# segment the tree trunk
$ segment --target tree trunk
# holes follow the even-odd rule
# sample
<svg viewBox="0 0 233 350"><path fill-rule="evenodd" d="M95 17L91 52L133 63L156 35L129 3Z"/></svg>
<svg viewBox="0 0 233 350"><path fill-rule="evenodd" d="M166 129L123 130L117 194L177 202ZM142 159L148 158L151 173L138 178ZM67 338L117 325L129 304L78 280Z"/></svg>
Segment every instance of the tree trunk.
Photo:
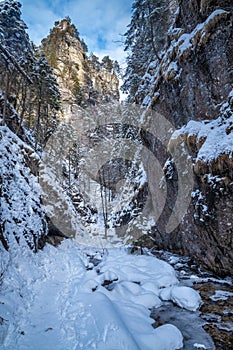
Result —
<svg viewBox="0 0 233 350"><path fill-rule="evenodd" d="M3 114L3 120L5 123L6 119L6 114L7 106L8 98L9 82L9 73L7 73L6 78L5 86L4 99Z"/></svg>

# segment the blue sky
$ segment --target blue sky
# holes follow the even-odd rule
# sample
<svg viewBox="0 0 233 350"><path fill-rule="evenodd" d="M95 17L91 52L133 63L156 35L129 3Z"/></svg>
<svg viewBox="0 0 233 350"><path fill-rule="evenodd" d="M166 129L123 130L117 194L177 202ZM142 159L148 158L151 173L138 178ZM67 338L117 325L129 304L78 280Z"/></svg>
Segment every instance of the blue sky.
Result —
<svg viewBox="0 0 233 350"><path fill-rule="evenodd" d="M39 45L41 39L47 36L55 21L70 15L71 20L76 26L80 34L80 37L84 39L88 46L89 52L93 52L101 58L105 55L109 55L112 59L117 59L122 65L125 55L122 44L120 43L123 39L122 35L126 32L127 26L130 21L131 7L133 0L58 0L19 0L22 4L22 16L28 27L28 32L32 41Z"/></svg>

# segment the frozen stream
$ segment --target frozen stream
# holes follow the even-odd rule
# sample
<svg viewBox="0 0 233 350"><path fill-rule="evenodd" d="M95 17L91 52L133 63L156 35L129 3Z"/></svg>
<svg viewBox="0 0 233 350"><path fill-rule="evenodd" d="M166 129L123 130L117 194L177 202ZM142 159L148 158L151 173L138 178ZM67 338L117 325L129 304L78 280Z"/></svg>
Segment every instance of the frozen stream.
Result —
<svg viewBox="0 0 233 350"><path fill-rule="evenodd" d="M8 252L1 250L5 268L0 293L0 349L9 350L77 350L81 349L114 350L140 350L215 349L210 337L202 328L203 322L199 316L198 308L202 302L198 293L185 282L177 280L177 274L171 265L153 256L145 255L132 255L124 248L114 248L103 251L90 248L82 248L76 241L66 240L57 248L47 245L44 250L35 255L27 249L11 252L11 259Z"/></svg>
<svg viewBox="0 0 233 350"><path fill-rule="evenodd" d="M202 297L202 304L199 311L200 317L198 321L209 334L213 337L214 345L210 345L210 349L225 350L231 350L233 346L233 284L231 278L222 279L209 273L204 271L189 258L179 256L162 250L160 251L154 251L153 255L171 264L174 268L180 281L185 285L192 287L199 291ZM169 322L175 325L181 330L184 337L184 349L188 349L192 348L190 342L195 332L195 326L196 322L193 323L191 314L185 310L178 308L170 302L168 302L158 309L153 309L152 316L155 320L157 325L165 322ZM143 253L151 255L151 251L145 249ZM196 334L197 340L200 334ZM203 337L203 331L200 336Z"/></svg>

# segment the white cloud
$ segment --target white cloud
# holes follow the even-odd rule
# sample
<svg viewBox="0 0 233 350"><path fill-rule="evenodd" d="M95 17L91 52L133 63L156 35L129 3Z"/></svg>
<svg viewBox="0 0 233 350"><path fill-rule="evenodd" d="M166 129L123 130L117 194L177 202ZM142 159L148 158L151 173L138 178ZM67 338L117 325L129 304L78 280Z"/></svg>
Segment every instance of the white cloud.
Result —
<svg viewBox="0 0 233 350"><path fill-rule="evenodd" d="M123 49L123 35L127 29L127 25L130 20L130 13L131 1L119 0L108 0L110 1L97 0L93 1L73 0L67 4L65 8L67 13L71 13L71 18L80 31L80 35L83 36L90 50L101 56L108 55L112 58L119 60L121 64L125 56ZM100 40L100 36L103 44L105 45L101 45Z"/></svg>
<svg viewBox="0 0 233 350"><path fill-rule="evenodd" d="M90 51L94 52L102 58L104 55L108 55L112 58L117 59L122 65L125 58L125 54L123 49L122 36L127 29L127 25L130 21L130 11L132 0L69 0L65 1L59 0L21 0L23 17L29 28L28 32L32 40L38 45L41 39L47 36L55 21L65 17L67 15L71 17L72 21L75 25L87 44Z"/></svg>
<svg viewBox="0 0 233 350"><path fill-rule="evenodd" d="M35 44L39 45L41 40L49 34L49 30L53 27L55 21L61 18L58 13L52 10L44 1L36 0L30 1L32 0L21 0L22 6L21 10L22 12L22 17L24 20L28 27L28 32L31 39Z"/></svg>

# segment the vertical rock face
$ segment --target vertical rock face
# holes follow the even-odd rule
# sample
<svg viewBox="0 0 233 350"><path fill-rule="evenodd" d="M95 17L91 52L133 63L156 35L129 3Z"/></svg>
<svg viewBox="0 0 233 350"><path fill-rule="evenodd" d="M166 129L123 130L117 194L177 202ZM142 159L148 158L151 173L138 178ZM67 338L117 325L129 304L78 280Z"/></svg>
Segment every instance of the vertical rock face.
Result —
<svg viewBox="0 0 233 350"><path fill-rule="evenodd" d="M172 155L180 149L181 155L184 150L191 157L193 169L193 191L187 193L190 199L190 203L187 214L181 220L177 219L179 223L176 229L169 233L166 230L166 225L173 211L180 185L177 180L177 175L172 176L171 171L166 165L164 170L167 186L167 199L163 213L158 221L158 232L155 237L161 247L174 250L183 254L187 254L200 261L202 265L221 275L233 274L233 223L232 219L233 205L233 165L232 161L233 149L233 95L232 91L233 79L233 6L232 1L179 0L179 9L174 26L170 31L168 38L167 48L160 62L154 63L148 68L147 77L143 82L136 97L138 102L150 106L173 124L175 128L183 127L174 137L170 146L170 151ZM149 179L154 177L152 165L148 172ZM150 193L152 198L157 195L150 188ZM152 213L157 211L152 201ZM164 165L165 154L161 158ZM149 94L145 97L146 88ZM148 74L152 76L148 81ZM172 156L169 161L172 162Z"/></svg>
<svg viewBox="0 0 233 350"><path fill-rule="evenodd" d="M173 122L176 127L180 127L190 120L212 119L218 117L221 102L225 101L231 89L233 78L232 64L233 60L233 54L232 49L233 43L232 12L233 6L230 1L203 1L191 0L189 1L180 1L179 11L174 26L170 29L166 51L162 58L161 62L157 63L156 69L155 82L150 89L150 93L144 101L151 101L151 105L168 119ZM145 97L142 92L146 90L146 79L143 84L145 89L140 88L137 98L141 103ZM148 74L154 77L155 68L153 66L148 68Z"/></svg>
<svg viewBox="0 0 233 350"><path fill-rule="evenodd" d="M191 158L193 170L192 178L193 184L184 194L190 198L190 203L186 214L180 221L178 226L174 231L169 234L165 234L167 219L172 213L174 209L174 200L176 200L181 187L186 184L179 184L174 174L169 174L168 169L164 168L166 178L168 178L167 183L168 192L167 194L168 202L163 215L161 217L158 225L163 238L161 244L167 247L190 255L201 262L201 264L219 274L225 275L232 274L233 258L233 223L232 219L233 203L233 167L232 156L233 152L232 133L233 112L232 107L232 97L231 93L228 102L223 104L220 115L216 120L202 121L195 122L191 121L177 132L170 145L169 150L173 156L178 152L182 156L186 152ZM174 189L177 185L177 194L174 194Z"/></svg>
<svg viewBox="0 0 233 350"><path fill-rule="evenodd" d="M113 99L118 101L119 97L119 90L118 92L119 82L116 74L113 69L107 69L101 66L99 62L89 59L86 53L86 46L84 42L80 40L78 31L69 19L64 19L59 22L55 22L55 26L51 31L49 36L42 41L42 49L49 63L54 68L54 73L59 83L61 93L63 102L63 114L66 118L69 113L70 106L75 103L85 107L86 104L93 104ZM96 59L98 57L92 56Z"/></svg>

